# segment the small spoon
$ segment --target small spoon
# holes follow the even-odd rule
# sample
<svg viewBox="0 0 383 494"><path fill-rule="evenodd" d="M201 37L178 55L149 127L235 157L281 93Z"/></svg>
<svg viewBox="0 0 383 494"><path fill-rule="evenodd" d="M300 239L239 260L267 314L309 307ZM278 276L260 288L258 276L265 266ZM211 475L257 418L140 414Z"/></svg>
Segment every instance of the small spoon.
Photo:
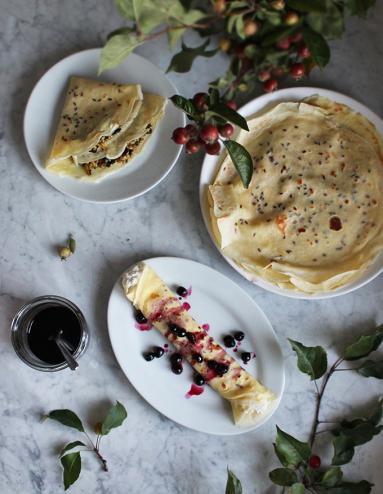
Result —
<svg viewBox="0 0 383 494"><path fill-rule="evenodd" d="M64 358L68 365L71 370L73 371L77 369L78 365L77 361L73 358L72 354L69 352L68 347L70 344L65 341L61 336L63 332L62 330L59 330L56 336L51 337L51 339L55 342Z"/></svg>

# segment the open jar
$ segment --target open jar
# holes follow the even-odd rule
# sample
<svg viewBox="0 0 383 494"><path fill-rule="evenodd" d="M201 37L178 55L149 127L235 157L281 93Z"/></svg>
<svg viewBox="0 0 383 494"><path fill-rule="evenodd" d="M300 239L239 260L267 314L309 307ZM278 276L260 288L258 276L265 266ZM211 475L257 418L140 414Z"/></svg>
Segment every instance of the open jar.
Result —
<svg viewBox="0 0 383 494"><path fill-rule="evenodd" d="M59 371L68 367L68 366L55 341L54 337L59 330L72 356L77 360L85 351L89 342L89 333L85 319L79 308L70 301L58 296L48 295L36 298L21 307L13 319L11 326L11 335L13 347L21 360L32 368L42 371L49 372Z"/></svg>

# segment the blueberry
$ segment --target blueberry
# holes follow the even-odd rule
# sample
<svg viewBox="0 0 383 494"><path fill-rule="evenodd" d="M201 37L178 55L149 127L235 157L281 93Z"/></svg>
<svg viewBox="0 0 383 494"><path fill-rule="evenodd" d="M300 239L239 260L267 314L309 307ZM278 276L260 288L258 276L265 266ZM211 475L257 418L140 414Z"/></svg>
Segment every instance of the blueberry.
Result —
<svg viewBox="0 0 383 494"><path fill-rule="evenodd" d="M162 357L164 353L164 349L161 347L154 347L153 349L153 353L156 358L158 358Z"/></svg>
<svg viewBox="0 0 383 494"><path fill-rule="evenodd" d="M174 353L170 356L170 360L172 364L181 364L182 360L182 355L179 353Z"/></svg>
<svg viewBox="0 0 383 494"><path fill-rule="evenodd" d="M187 332L186 335L187 338L190 343L195 344L196 338L195 340L195 335L193 333L189 332Z"/></svg>
<svg viewBox="0 0 383 494"><path fill-rule="evenodd" d="M246 363L250 361L251 359L251 353L249 352L242 352L241 354L241 358L244 363Z"/></svg>
<svg viewBox="0 0 383 494"><path fill-rule="evenodd" d="M179 286L178 288L177 286L176 292L179 296L183 297L187 296L188 292L188 291L185 287L181 286Z"/></svg>
<svg viewBox="0 0 383 494"><path fill-rule="evenodd" d="M155 357L154 353L152 352L148 352L143 355L145 360L148 361L152 361Z"/></svg>
<svg viewBox="0 0 383 494"><path fill-rule="evenodd" d="M237 331L239 332L235 332L234 335L235 340L240 341L242 341L244 339L245 335L242 331Z"/></svg>
<svg viewBox="0 0 383 494"><path fill-rule="evenodd" d="M228 372L229 368L229 366L223 363L217 363L216 367L216 371L219 376L222 376Z"/></svg>
<svg viewBox="0 0 383 494"><path fill-rule="evenodd" d="M185 337L186 335L186 330L182 328L178 327L176 333L177 337Z"/></svg>
<svg viewBox="0 0 383 494"><path fill-rule="evenodd" d="M233 336L229 335L228 335L224 337L224 343L226 347L231 348L235 346L235 340Z"/></svg>
<svg viewBox="0 0 383 494"><path fill-rule="evenodd" d="M216 361L212 360L210 360L207 362L207 366L211 369L215 370L217 366L218 365Z"/></svg>
<svg viewBox="0 0 383 494"><path fill-rule="evenodd" d="M194 383L199 386L203 386L205 383L205 379L199 374L195 374L193 378Z"/></svg>
<svg viewBox="0 0 383 494"><path fill-rule="evenodd" d="M176 324L172 323L170 323L169 325L169 329L173 334L177 334L176 333L179 328Z"/></svg>
<svg viewBox="0 0 383 494"><path fill-rule="evenodd" d="M194 353L192 356L192 358L195 362L200 363L204 362L203 361L203 358L201 354L197 353Z"/></svg>
<svg viewBox="0 0 383 494"><path fill-rule="evenodd" d="M183 372L183 368L181 364L173 364L171 368L173 373L174 373L178 375L182 373Z"/></svg>
<svg viewBox="0 0 383 494"><path fill-rule="evenodd" d="M135 319L139 324L143 324L147 323L147 319L140 310L137 310L135 314Z"/></svg>

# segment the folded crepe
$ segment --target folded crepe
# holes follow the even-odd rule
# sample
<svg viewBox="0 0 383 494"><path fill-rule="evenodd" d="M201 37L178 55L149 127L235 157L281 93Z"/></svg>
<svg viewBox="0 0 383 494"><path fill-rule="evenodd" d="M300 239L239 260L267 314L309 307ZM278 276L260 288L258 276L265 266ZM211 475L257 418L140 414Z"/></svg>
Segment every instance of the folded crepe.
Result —
<svg viewBox="0 0 383 494"><path fill-rule="evenodd" d="M198 373L202 375L207 383L224 398L230 402L235 423L240 426L247 426L256 423L260 417L269 411L275 402L275 395L241 367L238 362L234 359L191 317L177 297L170 290L159 276L145 262L140 262L126 271L122 278L122 284L126 295L136 309L140 310L152 325L158 329L162 335L168 339ZM194 335L194 344L187 338L178 337L170 331L169 324L176 324ZM228 372L220 376L207 365L210 360L228 365ZM203 362L198 363L193 360L193 353L202 354Z"/></svg>
<svg viewBox="0 0 383 494"><path fill-rule="evenodd" d="M147 94L143 95L140 85L127 85L112 83L108 83L76 77L71 77L65 101L51 153L46 166L49 171L62 175L93 181L98 181L105 176L122 168L140 152L155 126L163 114L166 99L158 95Z"/></svg>

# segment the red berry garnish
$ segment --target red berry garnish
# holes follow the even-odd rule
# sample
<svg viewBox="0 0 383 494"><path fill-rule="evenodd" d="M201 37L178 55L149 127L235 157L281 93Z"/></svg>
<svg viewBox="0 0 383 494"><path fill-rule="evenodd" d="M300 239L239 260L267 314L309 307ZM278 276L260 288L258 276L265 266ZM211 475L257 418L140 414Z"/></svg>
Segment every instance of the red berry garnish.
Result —
<svg viewBox="0 0 383 494"><path fill-rule="evenodd" d="M185 147L187 155L188 154L193 154L199 151L201 147L201 143L199 140L193 139L187 142Z"/></svg>
<svg viewBox="0 0 383 494"><path fill-rule="evenodd" d="M288 50L290 46L290 42L289 38L279 40L276 44L277 48L283 50Z"/></svg>
<svg viewBox="0 0 383 494"><path fill-rule="evenodd" d="M190 137L192 138L197 136L198 134L198 129L195 125L189 124L185 126L185 129Z"/></svg>
<svg viewBox="0 0 383 494"><path fill-rule="evenodd" d="M265 71L261 71L258 75L258 78L260 82L264 82L268 80L271 76L270 71L264 70Z"/></svg>
<svg viewBox="0 0 383 494"><path fill-rule="evenodd" d="M237 110L237 105L235 101L233 100L229 100L231 101L227 101L226 105L231 109L235 111Z"/></svg>
<svg viewBox="0 0 383 494"><path fill-rule="evenodd" d="M298 55L303 58L305 59L310 57L311 54L310 51L307 46L303 45L299 47L298 51Z"/></svg>
<svg viewBox="0 0 383 494"><path fill-rule="evenodd" d="M289 37L290 42L292 43L296 43L300 42L303 38L303 36L301 32L297 32Z"/></svg>
<svg viewBox="0 0 383 494"><path fill-rule="evenodd" d="M229 138L233 135L234 131L234 127L229 123L227 123L225 124L219 128L219 133L220 133L222 137Z"/></svg>
<svg viewBox="0 0 383 494"><path fill-rule="evenodd" d="M187 143L190 138L189 134L185 128L180 127L175 129L173 133L172 138L176 144L178 144L182 145Z"/></svg>
<svg viewBox="0 0 383 494"><path fill-rule="evenodd" d="M214 155L218 155L221 147L219 142L217 141L209 144L206 144L205 147L207 154Z"/></svg>
<svg viewBox="0 0 383 494"><path fill-rule="evenodd" d="M207 143L213 143L217 140L219 136L217 127L215 125L211 124L206 124L201 128L199 136L202 140Z"/></svg>
<svg viewBox="0 0 383 494"><path fill-rule="evenodd" d="M268 79L263 85L263 89L267 92L271 92L277 89L278 85L277 81L274 79Z"/></svg>
<svg viewBox="0 0 383 494"><path fill-rule="evenodd" d="M321 465L321 461L320 457L316 455L312 455L309 460L309 466L313 469L318 469Z"/></svg>
<svg viewBox="0 0 383 494"><path fill-rule="evenodd" d="M301 63L297 63L293 65L292 66L289 72L291 76L297 79L300 79L305 73L305 68L303 64Z"/></svg>
<svg viewBox="0 0 383 494"><path fill-rule="evenodd" d="M201 93L203 92L199 93L196 93L193 98L193 102L197 109L200 110L206 110L208 107L207 103L208 99L208 95L205 93Z"/></svg>

